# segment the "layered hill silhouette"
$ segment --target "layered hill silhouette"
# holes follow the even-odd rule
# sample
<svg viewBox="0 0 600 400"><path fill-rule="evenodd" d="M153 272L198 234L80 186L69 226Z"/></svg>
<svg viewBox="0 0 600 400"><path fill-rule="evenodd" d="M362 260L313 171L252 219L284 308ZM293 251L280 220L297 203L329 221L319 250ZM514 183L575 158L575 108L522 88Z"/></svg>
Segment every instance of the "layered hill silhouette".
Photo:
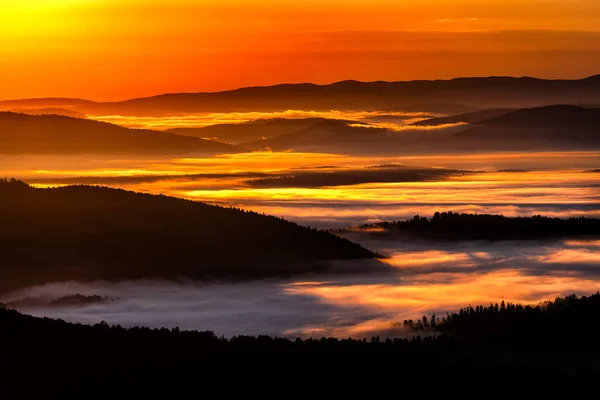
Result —
<svg viewBox="0 0 600 400"><path fill-rule="evenodd" d="M75 118L85 119L86 115L70 109L66 108L50 107L45 108L19 108L7 110L9 112L20 114L39 115L54 115L65 116Z"/></svg>
<svg viewBox="0 0 600 400"><path fill-rule="evenodd" d="M412 125L401 131L394 131L363 123L354 123L347 121L325 120L307 128L266 139L242 144L252 149L318 151L337 153L364 153L373 154L394 153L398 154L411 153L425 154L430 153L447 153L487 151L587 150L600 148L600 135L597 127L600 126L600 109L565 105L556 105L533 108L512 110L508 109L493 109L455 116L425 120Z"/></svg>
<svg viewBox="0 0 600 400"><path fill-rule="evenodd" d="M200 138L213 138L221 142L224 142L237 144L245 142L252 142L294 132L312 127L328 120L323 118L311 118L295 119L276 118L272 119L260 119L242 123L226 124L220 124L197 128L175 128L167 131L175 134Z"/></svg>
<svg viewBox="0 0 600 400"><path fill-rule="evenodd" d="M171 133L137 129L130 129L107 123L56 115L31 115L6 112L0 112L0 154L74 154L99 153L116 154L120 153L137 154L171 154L197 152L202 153L229 153L238 152L241 150L229 144L176 135Z"/></svg>
<svg viewBox="0 0 600 400"><path fill-rule="evenodd" d="M454 240L517 240L580 237L586 236L593 237L600 237L600 219L586 218L571 218L565 219L544 217L539 215L531 217L506 217L499 215L471 214L462 214L450 212L437 213L431 218L416 216L411 219L402 221L386 222L364 225L340 232L361 231L375 235L394 236L405 239L410 238Z"/></svg>
<svg viewBox="0 0 600 400"><path fill-rule="evenodd" d="M323 120L309 127L267 139L241 144L247 148L256 149L288 150L290 149L307 151L312 150L319 151L325 149L332 152L345 151L347 146L351 145L382 141L386 139L389 130L366 124L357 124L346 121L338 120Z"/></svg>
<svg viewBox="0 0 600 400"><path fill-rule="evenodd" d="M450 80L395 82L367 82L345 81L327 85L301 84L287 84L264 87L254 87L214 93L180 94L170 94L121 102L85 105L83 109L91 113L118 113L122 115L162 115L172 113L250 111L282 111L290 109L321 110L339 109L358 110L384 109L440 101L481 108L510 107L525 107L546 104L584 102L597 104L600 100L600 76L577 80L547 80L531 78L494 77L484 78L462 78Z"/></svg>
<svg viewBox="0 0 600 400"><path fill-rule="evenodd" d="M492 109L482 110L443 117L427 119L413 123L412 126L434 126L462 123L469 124L475 124L483 122L492 118L500 116L512 111L511 109L499 108L501 109Z"/></svg>
<svg viewBox="0 0 600 400"><path fill-rule="evenodd" d="M536 149L576 149L583 150L600 148L600 108L589 108L567 105L555 105L543 107L516 110L479 122L466 130L455 134L453 139L466 148L486 148L502 150L507 149L521 150Z"/></svg>
<svg viewBox="0 0 600 400"><path fill-rule="evenodd" d="M75 99L38 99L0 102L0 109L32 107L71 107L77 111L94 115L126 115L151 116L209 112L283 111L291 109L316 110L373 110L400 109L418 104L447 103L480 109L504 107L519 108L550 104L600 104L600 75L584 79L574 80L546 80L527 77L519 78L508 77L460 78L449 80L395 82L371 82L343 81L327 85L303 84L286 84L264 87L251 87L212 93L176 93L116 102L101 103Z"/></svg>
<svg viewBox="0 0 600 400"><path fill-rule="evenodd" d="M2 259L0 266L0 292L55 281L82 280L118 280L142 278L243 279L328 271L331 266L325 261L334 260L373 258L375 254L354 243L325 232L299 226L281 219L230 208L225 208L169 197L144 194L100 187L82 186L70 186L52 189L35 189L18 180L0 182L0 252Z"/></svg>
<svg viewBox="0 0 600 400"><path fill-rule="evenodd" d="M83 99L71 98L66 98L51 97L47 98L38 98L24 99L6 100L0 101L0 110L7 111L15 108L19 108L31 110L35 109L52 108L70 109L78 107L93 105L98 103L92 101Z"/></svg>
<svg viewBox="0 0 600 400"><path fill-rule="evenodd" d="M572 128L582 128L597 127L600 120L600 108L592 108L569 105L553 105L542 107L516 110L511 112L501 114L483 121L483 125L494 126L529 127Z"/></svg>
<svg viewBox="0 0 600 400"><path fill-rule="evenodd" d="M478 108L461 104L449 103L430 102L428 103L422 103L405 105L389 108L382 111L394 111L410 113L427 113L449 115L454 115L477 112L481 110Z"/></svg>

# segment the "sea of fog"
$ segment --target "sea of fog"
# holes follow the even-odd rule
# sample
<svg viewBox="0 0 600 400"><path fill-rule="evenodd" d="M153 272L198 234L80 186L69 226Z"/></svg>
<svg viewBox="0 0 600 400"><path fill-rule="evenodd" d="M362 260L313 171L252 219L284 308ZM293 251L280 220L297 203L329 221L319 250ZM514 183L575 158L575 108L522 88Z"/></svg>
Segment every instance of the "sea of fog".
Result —
<svg viewBox="0 0 600 400"><path fill-rule="evenodd" d="M470 304L506 301L533 303L572 293L584 295L600 290L600 241L461 242L457 243L385 241L362 235L351 237L368 248L389 256L390 274L370 273L237 283L106 282L53 284L28 289L0 300L5 303L26 298L42 298L48 303L60 297L77 294L107 296L107 302L80 306L20 306L22 312L86 323L106 322L126 326L175 327L215 331L218 335L259 334L295 336L401 336L407 334L393 322L435 313L439 316ZM436 211L445 211L502 214L506 216L541 214L560 217L583 216L600 217L600 152L534 153L508 153L442 156L366 157L311 153L283 153L257 152L213 157L163 158L134 158L22 156L0 156L1 176L14 176L40 187L72 184L75 177L85 178L85 184L97 184L148 193L163 194L227 206L233 206L282 217L301 224L322 228L333 228L365 223L408 218L416 214L430 216ZM396 164L431 167L468 169L475 172L448 177L435 181L380 183L375 181L356 185L321 187L254 187L247 182L257 173L277 173L288 171L357 168L384 164Z"/></svg>
<svg viewBox="0 0 600 400"><path fill-rule="evenodd" d="M600 290L600 240L562 240L552 241L429 243L374 239L364 234L353 233L351 238L389 257L390 273L328 276L307 279L271 280L237 283L175 283L160 281L109 283L105 282L51 284L20 291L0 300L5 302L28 298L52 300L72 294L97 295L108 298L106 302L86 305L19 307L20 311L34 315L61 318L69 321L87 323L106 322L125 326L178 327L184 329L213 330L217 335L262 334L296 337L316 336L365 337L376 335L401 337L410 334L395 326L395 322L433 314L442 316L463 306L504 301L534 304L554 297L573 293L584 295Z"/></svg>
<svg viewBox="0 0 600 400"><path fill-rule="evenodd" d="M76 183L95 184L154 194L161 194L226 206L232 206L278 216L305 225L322 228L336 228L359 224L410 218L416 214L430 216L437 211L502 214L508 216L543 214L558 217L585 216L600 217L600 152L507 153L435 156L372 157L311 153L255 152L207 157L149 159L145 158L67 157L52 157L0 156L1 176L17 177L39 187L57 186ZM318 187L256 187L248 183L259 174L275 174L292 175L299 171L306 172L341 171L377 165L397 165L468 170L472 173L452 176L435 181L399 182L378 182L376 177L370 182L353 185Z"/></svg>

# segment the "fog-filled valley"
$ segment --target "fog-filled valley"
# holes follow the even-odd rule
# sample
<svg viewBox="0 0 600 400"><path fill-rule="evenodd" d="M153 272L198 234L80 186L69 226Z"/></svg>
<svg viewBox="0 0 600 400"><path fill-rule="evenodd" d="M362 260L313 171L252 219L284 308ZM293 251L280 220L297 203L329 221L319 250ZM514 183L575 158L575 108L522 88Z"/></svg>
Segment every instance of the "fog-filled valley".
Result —
<svg viewBox="0 0 600 400"><path fill-rule="evenodd" d="M468 304L504 301L531 304L573 293L585 295L600 289L598 248L600 208L600 118L594 78L581 81L501 81L508 86L500 91L495 80L459 80L415 84L349 83L319 87L290 85L211 94L162 96L119 103L99 103L67 98L0 102L0 176L10 178L0 187L3 266L0 302L25 313L77 322L206 330L227 336L240 335L367 337L373 335L404 337L415 335L398 321L452 312ZM460 223L422 225L416 216L431 218L437 213L469 214ZM483 219L483 215L502 215L506 220ZM510 219L543 215L546 219ZM415 87L429 95L414 95Z"/></svg>
<svg viewBox="0 0 600 400"><path fill-rule="evenodd" d="M304 0L22 0L0 2L0 370L3 397L31 397L34 390L106 397L135 393L139 397L177 397L236 391L267 398L269 391L320 394L380 396L378 391L412 397L517 394L524 398L557 395L564 385L575 398L600 375L600 5L599 0L420 0Z"/></svg>
<svg viewBox="0 0 600 400"><path fill-rule="evenodd" d="M374 272L351 275L320 274L298 279L271 279L249 282L230 283L185 281L177 283L158 280L111 283L107 282L83 283L72 282L51 284L23 290L2 297L2 301L26 313L94 324L103 321L124 326L177 327L182 329L211 330L220 335L232 336L241 334L297 337L324 336L347 337L406 337L415 334L396 324L401 321L435 314L441 317L468 304L487 304L501 301L534 304L568 293L594 293L600 286L599 240L563 240L526 242L510 241L493 243L472 241L457 243L422 242L406 243L383 239L379 240L354 234L352 238L367 247L389 256L384 262L391 266L392 272ZM62 297L77 294L102 297L96 301L50 304Z"/></svg>

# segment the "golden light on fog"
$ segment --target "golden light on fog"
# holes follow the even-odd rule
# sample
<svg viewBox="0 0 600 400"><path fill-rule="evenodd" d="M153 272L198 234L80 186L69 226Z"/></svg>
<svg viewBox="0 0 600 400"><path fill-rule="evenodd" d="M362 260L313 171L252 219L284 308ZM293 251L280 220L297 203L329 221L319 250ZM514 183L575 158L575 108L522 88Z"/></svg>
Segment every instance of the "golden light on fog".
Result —
<svg viewBox="0 0 600 400"><path fill-rule="evenodd" d="M503 299L510 302L520 302L526 304L534 304L565 293L590 293L598 290L598 281L579 277L561 276L527 276L515 270L504 270L485 274L454 273L450 274L426 275L429 283L419 283L419 276L415 276L411 281L396 285L387 284L336 286L324 285L304 287L286 287L285 291L290 294L315 296L324 302L342 306L358 305L381 309L408 309L412 314L400 316L398 318L417 318L423 310L436 309L454 310L468 304L486 304L495 303ZM441 282L448 277L448 283L430 283L437 278ZM530 296L540 290L539 298Z"/></svg>

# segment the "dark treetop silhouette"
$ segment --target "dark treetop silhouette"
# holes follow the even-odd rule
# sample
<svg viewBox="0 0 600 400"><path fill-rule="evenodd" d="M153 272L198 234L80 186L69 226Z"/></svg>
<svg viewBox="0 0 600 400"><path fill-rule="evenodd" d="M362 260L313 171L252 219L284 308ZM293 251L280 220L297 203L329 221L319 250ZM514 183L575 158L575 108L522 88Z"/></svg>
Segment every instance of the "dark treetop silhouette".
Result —
<svg viewBox="0 0 600 400"><path fill-rule="evenodd" d="M600 292L588 297L569 296L535 306L504 303L464 308L458 313L449 314L440 319L423 317L428 334L424 337L417 330L413 339L340 339L332 338L293 340L263 336L253 337L239 336L228 339L216 336L211 332L184 331L173 329L124 328L101 323L91 326L44 318L34 318L0 306L0 341L3 345L3 362L0 366L3 376L25 368L28 376L51 373L54 369L45 365L59 359L63 362L60 374L89 381L98 378L92 373L101 373L103 386L139 382L141 389L148 386L149 379L174 379L181 383L190 382L197 386L198 376L233 374L287 375L297 381L299 374L288 375L293 370L311 371L312 377L306 382L325 381L331 383L331 378L360 372L361 381L368 377L379 384L415 383L413 379L430 380L448 379L459 380L468 376L471 390L484 381L520 386L522 379L535 382L536 387L551 376L560 381L596 377L600 370L597 360L600 349L597 333L600 328ZM340 388L354 388L354 384L347 383Z"/></svg>
<svg viewBox="0 0 600 400"><path fill-rule="evenodd" d="M174 279L180 277L199 279L220 278L242 279L328 271L331 267L327 260L371 258L376 255L354 243L326 232L299 226L281 219L231 208L224 208L165 196L142 194L100 187L72 186L53 189L36 189L16 180L0 182L0 249L3 259L0 269L0 292L53 281L78 280L153 278Z"/></svg>
<svg viewBox="0 0 600 400"><path fill-rule="evenodd" d="M450 211L441 213L436 212L432 218L428 218L417 215L408 220L363 225L353 229L367 231L374 235L392 235L404 238L412 238L454 240L509 240L536 239L589 236L594 237L600 237L600 219L587 218L583 217L563 219L545 217L540 215L529 217L505 217L501 215L469 214L454 213Z"/></svg>

